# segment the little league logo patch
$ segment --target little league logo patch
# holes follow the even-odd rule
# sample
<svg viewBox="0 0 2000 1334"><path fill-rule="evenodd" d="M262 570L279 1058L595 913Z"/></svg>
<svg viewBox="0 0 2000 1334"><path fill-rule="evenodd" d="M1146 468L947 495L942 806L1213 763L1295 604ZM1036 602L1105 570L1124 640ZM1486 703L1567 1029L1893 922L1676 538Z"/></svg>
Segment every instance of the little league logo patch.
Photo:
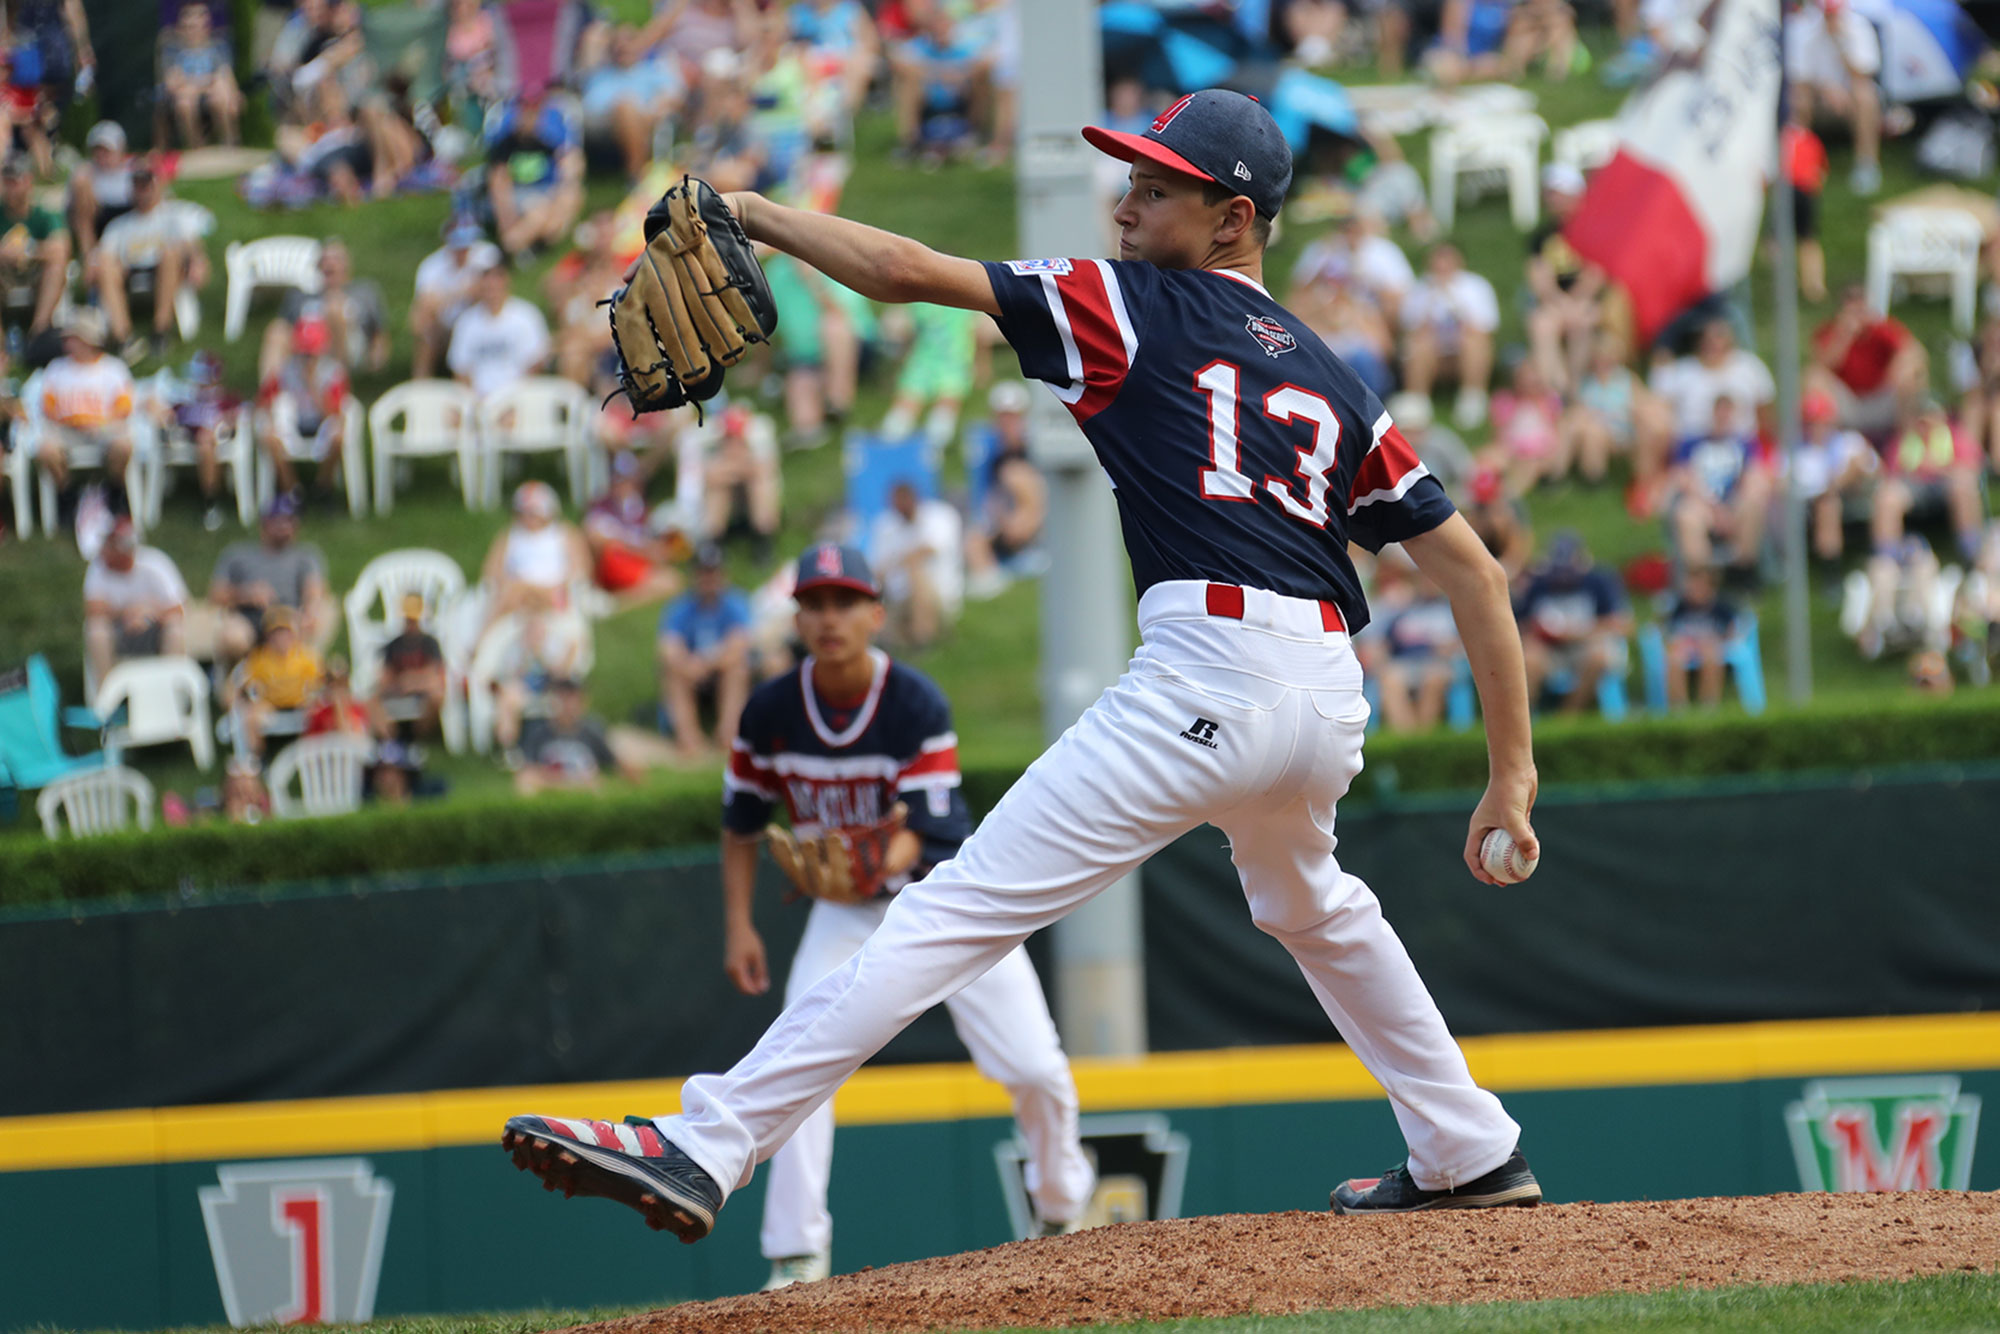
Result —
<svg viewBox="0 0 2000 1334"><path fill-rule="evenodd" d="M1844 1192L1969 1188L1981 1099L1962 1092L1958 1076L1939 1075L1894 1078L1819 1080L1806 1084L1802 1098L1786 1109L1787 1128L1804 1190Z"/></svg>
<svg viewBox="0 0 2000 1334"><path fill-rule="evenodd" d="M1073 271L1072 260L1065 258L1044 258L1040 259L1018 260L1007 261L1007 266L1010 271L1019 276L1028 276L1038 274L1066 275Z"/></svg>
<svg viewBox="0 0 2000 1334"><path fill-rule="evenodd" d="M393 1185L360 1158L220 1166L216 1185L199 1188L198 1196L225 1311L231 1326L365 1322L372 1317L393 1197Z"/></svg>
<svg viewBox="0 0 2000 1334"><path fill-rule="evenodd" d="M1250 314L1246 316L1246 330L1258 343L1269 357L1275 358L1283 353L1295 350L1297 343L1295 336L1282 323L1270 317Z"/></svg>

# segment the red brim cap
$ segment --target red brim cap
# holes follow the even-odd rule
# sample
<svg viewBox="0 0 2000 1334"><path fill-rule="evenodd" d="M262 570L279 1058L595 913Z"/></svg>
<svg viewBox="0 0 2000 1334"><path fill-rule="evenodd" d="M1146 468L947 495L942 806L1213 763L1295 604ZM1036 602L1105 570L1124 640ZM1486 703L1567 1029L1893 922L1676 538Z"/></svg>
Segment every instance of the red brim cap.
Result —
<svg viewBox="0 0 2000 1334"><path fill-rule="evenodd" d="M796 583L793 596L818 588L832 587L849 589L879 600L881 594L879 589L866 581L844 575L818 576Z"/></svg>
<svg viewBox="0 0 2000 1334"><path fill-rule="evenodd" d="M1086 141L1109 156L1129 162L1142 157L1168 169L1201 180L1219 183L1216 178L1159 141L1142 135L1087 125L1081 132Z"/></svg>

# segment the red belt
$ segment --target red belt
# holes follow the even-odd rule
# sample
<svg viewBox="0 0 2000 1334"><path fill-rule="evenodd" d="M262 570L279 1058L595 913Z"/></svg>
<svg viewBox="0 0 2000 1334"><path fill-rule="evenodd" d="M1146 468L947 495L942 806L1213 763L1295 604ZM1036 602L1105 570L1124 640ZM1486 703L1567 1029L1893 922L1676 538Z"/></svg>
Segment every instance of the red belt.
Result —
<svg viewBox="0 0 2000 1334"><path fill-rule="evenodd" d="M1206 612L1212 616L1241 620L1244 615L1244 589L1240 586L1215 583L1211 582L1206 585ZM1321 599L1318 603L1320 610L1323 629L1328 632L1346 632L1345 624L1338 607Z"/></svg>

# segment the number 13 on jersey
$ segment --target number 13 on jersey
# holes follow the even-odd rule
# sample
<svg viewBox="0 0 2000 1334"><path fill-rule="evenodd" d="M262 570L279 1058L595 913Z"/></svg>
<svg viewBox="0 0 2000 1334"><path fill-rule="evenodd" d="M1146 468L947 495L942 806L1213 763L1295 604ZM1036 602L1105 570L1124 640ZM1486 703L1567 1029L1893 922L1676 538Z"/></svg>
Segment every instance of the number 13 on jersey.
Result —
<svg viewBox="0 0 2000 1334"><path fill-rule="evenodd" d="M1294 472L1303 486L1303 496L1293 482L1268 474L1260 484L1292 518L1323 529L1330 515L1327 499L1329 476L1336 466L1341 426L1332 404L1322 395L1289 383L1265 393L1260 409L1266 417L1280 423L1308 422L1312 428L1311 445L1298 448ZM1240 469L1239 411L1240 369L1232 362L1217 360L1203 367L1194 377L1195 390L1207 396L1211 465L1200 472L1201 493L1206 499L1256 502L1258 483Z"/></svg>

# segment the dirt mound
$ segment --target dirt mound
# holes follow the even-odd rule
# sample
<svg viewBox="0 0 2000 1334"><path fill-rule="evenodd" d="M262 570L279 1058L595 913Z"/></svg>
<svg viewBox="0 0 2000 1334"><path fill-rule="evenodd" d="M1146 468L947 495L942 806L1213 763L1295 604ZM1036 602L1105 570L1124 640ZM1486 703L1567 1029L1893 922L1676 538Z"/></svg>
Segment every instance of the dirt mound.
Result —
<svg viewBox="0 0 2000 1334"><path fill-rule="evenodd" d="M809 1331L924 1331L1018 1326L1049 1327L1192 1316L1287 1313L1316 1309L1554 1298L1673 1287L1903 1278L1959 1270L2000 1270L2000 1195L1926 1192L1865 1195L1804 1195L1546 1206L1536 1209L1349 1219L1319 1212L1224 1216L1126 1225L860 1272L776 1293L693 1303L587 1328L607 1334L805 1334Z"/></svg>

